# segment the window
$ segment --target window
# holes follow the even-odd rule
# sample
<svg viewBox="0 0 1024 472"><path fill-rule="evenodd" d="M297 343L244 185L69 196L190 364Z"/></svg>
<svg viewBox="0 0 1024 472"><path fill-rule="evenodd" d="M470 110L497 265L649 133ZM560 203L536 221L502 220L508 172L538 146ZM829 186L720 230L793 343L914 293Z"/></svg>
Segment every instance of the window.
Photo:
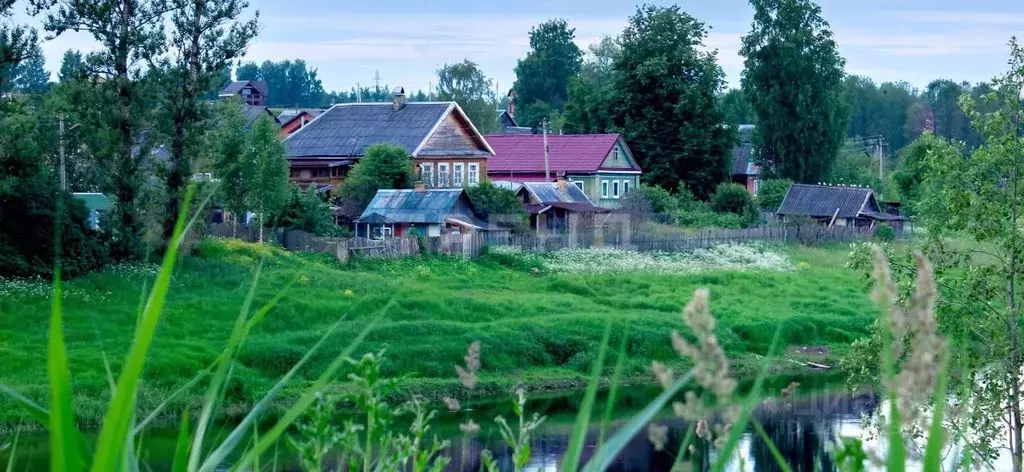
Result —
<svg viewBox="0 0 1024 472"><path fill-rule="evenodd" d="M624 196L628 195L630 188L630 181L626 180L622 180L622 192L623 196Z"/></svg>
<svg viewBox="0 0 1024 472"><path fill-rule="evenodd" d="M345 174L345 168L341 166L331 167L331 171L330 173L331 177L343 177Z"/></svg>
<svg viewBox="0 0 1024 472"><path fill-rule="evenodd" d="M604 198L608 198L609 196L609 181L605 180L601 180L601 197Z"/></svg>
<svg viewBox="0 0 1024 472"><path fill-rule="evenodd" d="M585 193L585 183L582 181L572 181L573 184L581 191Z"/></svg>
<svg viewBox="0 0 1024 472"><path fill-rule="evenodd" d="M454 163L453 168L452 183L454 187L463 187L464 171L464 163Z"/></svg>
<svg viewBox="0 0 1024 472"><path fill-rule="evenodd" d="M620 158L620 151L618 147L616 147L618 146L614 147L612 152L613 156L613 160L618 161Z"/></svg>
<svg viewBox="0 0 1024 472"><path fill-rule="evenodd" d="M380 225L378 226L373 226L372 228L371 239L380 239L392 237L394 230L393 226L387 225Z"/></svg>
<svg viewBox="0 0 1024 472"><path fill-rule="evenodd" d="M429 187L433 186L433 165L430 163L422 163L421 166L421 179L425 186Z"/></svg>
<svg viewBox="0 0 1024 472"><path fill-rule="evenodd" d="M619 189L620 191L619 182L618 180L612 182L612 197L615 198L619 198L620 196Z"/></svg>
<svg viewBox="0 0 1024 472"><path fill-rule="evenodd" d="M760 180L755 178L753 181L753 196L755 197L759 194L760 184Z"/></svg>
<svg viewBox="0 0 1024 472"><path fill-rule="evenodd" d="M314 169L313 170L313 177L316 178L324 178L329 177L330 173L330 169L328 168L316 168Z"/></svg>
<svg viewBox="0 0 1024 472"><path fill-rule="evenodd" d="M449 163L439 163L438 165L437 186L443 188L450 186L449 175Z"/></svg>
<svg viewBox="0 0 1024 472"><path fill-rule="evenodd" d="M469 163L468 166L468 185L474 186L479 184L479 172L480 174L479 164L475 163Z"/></svg>
<svg viewBox="0 0 1024 472"><path fill-rule="evenodd" d="M290 177L294 178L296 177L300 177L301 173L302 172L298 169L292 168L290 170Z"/></svg>

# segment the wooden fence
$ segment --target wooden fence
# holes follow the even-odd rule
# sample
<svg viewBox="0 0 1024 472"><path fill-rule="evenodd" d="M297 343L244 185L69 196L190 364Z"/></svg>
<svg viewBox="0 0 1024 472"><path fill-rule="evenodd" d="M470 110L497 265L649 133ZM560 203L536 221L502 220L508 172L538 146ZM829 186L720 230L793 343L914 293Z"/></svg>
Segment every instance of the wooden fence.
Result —
<svg viewBox="0 0 1024 472"><path fill-rule="evenodd" d="M817 245L870 239L874 233L872 228L840 227L826 227L815 224L789 226L767 226L745 229L721 229L701 230L691 234L634 234L630 231L605 228L554 234L516 234L506 231L495 231L470 234L444 234L440 236L418 239L414 237L373 240L365 238L330 238L317 236L301 230L265 228L264 241L276 243L290 251L301 251L333 254L343 263L353 257L372 258L398 258L426 254L458 255L471 258L478 257L486 246L514 246L530 251L550 251L568 248L590 248L597 247L646 252L678 252L730 243L775 242ZM206 230L206 236L236 238L252 242L259 241L259 229L241 226L234 228L227 224L210 224Z"/></svg>

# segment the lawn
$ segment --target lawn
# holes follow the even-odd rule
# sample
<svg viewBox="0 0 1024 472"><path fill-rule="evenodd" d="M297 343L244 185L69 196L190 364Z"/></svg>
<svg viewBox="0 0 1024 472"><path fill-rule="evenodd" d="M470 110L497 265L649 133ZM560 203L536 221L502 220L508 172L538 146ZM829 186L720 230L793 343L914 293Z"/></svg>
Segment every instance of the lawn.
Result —
<svg viewBox="0 0 1024 472"><path fill-rule="evenodd" d="M616 323L611 345L617 346L628 324L628 371L635 378L645 378L651 359L680 363L668 339L672 329L686 330L678 315L696 287L710 288L712 311L719 321L719 338L741 368L750 368L780 327L786 345L826 345L834 354L865 332L875 313L858 275L842 268L844 249L784 249L794 268L787 271L714 271L685 275L626 272L587 274L537 271L506 256L486 256L476 261L454 258L438 258L353 262L343 267L326 257L288 253L271 247L211 239L201 245L198 254L181 259L146 369L138 403L147 412L210 363L224 345L261 259L264 263L256 291L256 307L293 282L282 301L256 329L235 364L224 411L236 414L261 395L320 338L326 328L344 316L347 320L302 373L298 384L318 374L336 353L384 307L395 302L360 351L388 348L387 374L409 376L403 391L432 395L457 391L453 365L461 360L470 341L483 343L483 391L503 392L519 381L535 389L577 388L595 354L607 318ZM108 358L115 373L131 339L144 287L155 274L155 266L121 265L68 282L64 309L76 407L82 424L95 424L109 397L103 357ZM0 382L41 402L46 402L46 335L50 305L46 282L0 282ZM10 400L0 397L0 424L13 425L22 417ZM199 390L175 405L198 405Z"/></svg>

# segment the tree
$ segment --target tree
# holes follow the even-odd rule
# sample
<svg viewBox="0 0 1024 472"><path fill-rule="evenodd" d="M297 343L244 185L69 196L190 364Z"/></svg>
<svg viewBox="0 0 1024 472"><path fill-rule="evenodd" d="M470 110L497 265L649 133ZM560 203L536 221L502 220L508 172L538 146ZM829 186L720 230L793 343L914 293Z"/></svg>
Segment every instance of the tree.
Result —
<svg viewBox="0 0 1024 472"><path fill-rule="evenodd" d="M749 102L741 89L731 89L721 95L720 100L726 123L735 125L744 124L751 124L755 123L756 117L752 108Z"/></svg>
<svg viewBox="0 0 1024 472"><path fill-rule="evenodd" d="M61 82L84 77L87 73L87 66L83 57L80 51L69 49L64 53L57 79Z"/></svg>
<svg viewBox="0 0 1024 472"><path fill-rule="evenodd" d="M740 216L745 227L756 226L760 217L757 209L748 191L743 185L732 183L721 183L716 188L715 192L712 196L710 202L711 209L718 213L732 213Z"/></svg>
<svg viewBox="0 0 1024 472"><path fill-rule="evenodd" d="M243 0L172 0L173 10L171 17L173 28L170 64L166 64L166 81L169 89L167 110L170 117L171 131L170 161L166 179L167 199L163 225L164 241L172 236L187 182L193 173L193 159L198 153L206 123L201 113L200 99L215 83L221 81L223 70L243 53L258 31L257 17L244 23L234 21L249 5Z"/></svg>
<svg viewBox="0 0 1024 472"><path fill-rule="evenodd" d="M947 141L929 132L926 132L902 150L899 164L893 175L893 179L899 191L903 210L906 214L914 215L922 194L921 186L925 178L925 174L928 170L926 166L929 154L948 145Z"/></svg>
<svg viewBox="0 0 1024 472"><path fill-rule="evenodd" d="M0 95L10 89L14 76L13 71L24 61L36 53L38 39L35 29L20 25L13 25L3 22L0 26ZM4 18L10 15L10 11L13 5L13 0L0 0L0 18Z"/></svg>
<svg viewBox="0 0 1024 472"><path fill-rule="evenodd" d="M1020 279L1024 272L1024 236L1021 232L1021 210L1024 206L1024 142L1021 125L1024 119L1021 91L1024 87L1024 49L1014 37L1009 43L1011 52L1008 72L992 81L993 93L985 97L988 105L999 104L994 110L986 112L978 101L966 94L959 98L960 107L983 138L983 144L965 159L962 149L934 140L929 145L923 189L925 193L918 209L930 232L939 237L953 233L970 237L973 241L963 252L943 259L963 261L970 266L951 271L948 289L942 281L943 297L966 302L962 304L943 303L939 319L944 331L963 336L956 345L966 352L952 354L972 375L956 391L964 401L971 397L972 419L993 426L994 433L977 438L986 448L977 450L995 455L996 448L1006 445L1006 434L1014 471L1021 472L1024 453L1024 416L1022 409L1021 375L1024 368L1024 347L1022 343Z"/></svg>
<svg viewBox="0 0 1024 472"><path fill-rule="evenodd" d="M861 140L851 139L846 142L844 146L839 152L825 179L828 183L851 185L866 186L879 189L882 183L878 174L878 160L872 148L865 148Z"/></svg>
<svg viewBox="0 0 1024 472"><path fill-rule="evenodd" d="M315 184L312 184L304 191L295 185L290 186L289 198L276 222L277 226L288 228L297 229L318 235L333 236L339 233L341 229L334 223L334 214L330 204L325 201L318 192Z"/></svg>
<svg viewBox="0 0 1024 472"><path fill-rule="evenodd" d="M493 92L492 81L488 79L475 63L465 59L462 63L446 64L437 71L438 78L437 91L439 101L456 101L480 132L485 134L498 131L498 126L496 109L497 100Z"/></svg>
<svg viewBox="0 0 1024 472"><path fill-rule="evenodd" d="M341 190L342 198L353 201L360 209L365 208L376 194L378 189L404 189L411 188L416 179L411 160L407 152L402 148L393 145L380 144L369 147L364 156L351 170L342 185Z"/></svg>
<svg viewBox="0 0 1024 472"><path fill-rule="evenodd" d="M259 80L266 81L268 90L267 99L267 105L277 107L319 107L325 104L327 97L316 69L309 68L304 60L296 59L277 62L268 60L258 65L254 62L240 63L235 72L236 80Z"/></svg>
<svg viewBox="0 0 1024 472"><path fill-rule="evenodd" d="M514 87L517 99L521 105L517 110L516 117L521 126L538 127L544 118L548 118L551 109L562 110L569 95L569 80L579 74L582 64L583 53L575 43L575 30L569 27L565 19L553 19L532 28L529 34L531 50L527 54L526 58L519 60L515 68L516 80ZM539 103L547 104L549 111L537 110Z"/></svg>
<svg viewBox="0 0 1024 472"><path fill-rule="evenodd" d="M289 184L288 178L289 172L285 149L280 137L280 129L269 117L261 116L252 127L247 136L241 176L249 190L246 205L258 218L260 230L259 239L263 242L263 228L267 220L280 212L287 200Z"/></svg>
<svg viewBox="0 0 1024 472"><path fill-rule="evenodd" d="M743 89L757 115L758 131L755 135L755 148L765 171L800 182L816 182L826 177L846 135L849 107L844 98L842 79L845 61L839 52L828 24L821 16L821 8L809 0L750 0L755 12L751 32L743 38L740 53L746 58L741 80Z"/></svg>
<svg viewBox="0 0 1024 472"><path fill-rule="evenodd" d="M485 179L479 185L466 188L466 192L479 216L484 220L494 224L508 224L517 229L524 229L527 222L527 215L523 208L522 204L513 191L505 188L495 186L490 180ZM500 220L491 218L499 215Z"/></svg>
<svg viewBox="0 0 1024 472"><path fill-rule="evenodd" d="M934 131L936 135L951 141L965 141L971 130L967 117L961 109L958 102L961 95L970 89L947 79L940 79L929 83L922 96L932 112Z"/></svg>
<svg viewBox="0 0 1024 472"><path fill-rule="evenodd" d="M221 119L207 139L206 148L211 150L210 159L215 176L221 180L222 196L226 209L236 216L233 220L236 224L239 218L244 218L249 209L250 191L245 175L246 161L246 129L247 121L243 115L240 101L236 98L220 102L215 106L214 113Z"/></svg>
<svg viewBox="0 0 1024 472"><path fill-rule="evenodd" d="M49 87L50 74L45 68L45 59L41 48L37 43L31 50L30 55L15 68L14 77L12 83L12 89L24 93L38 93L45 92Z"/></svg>
<svg viewBox="0 0 1024 472"><path fill-rule="evenodd" d="M762 211L771 212L776 212L787 194L792 183L792 181L785 179L766 179L760 183L757 197L757 201Z"/></svg>
<svg viewBox="0 0 1024 472"><path fill-rule="evenodd" d="M704 49L702 43L708 34L705 25L684 12L678 6L662 7L648 5L638 8L621 37L621 52L615 57L613 77L608 88L597 86L585 93L599 105L587 105L596 119L608 121L593 131L619 131L624 135L645 173L646 182L673 191L685 185L701 198L707 198L718 183L727 180L729 157L737 136L734 129L722 125L726 119L715 96L724 88L724 75L716 60L716 51Z"/></svg>
<svg viewBox="0 0 1024 472"><path fill-rule="evenodd" d="M252 81L261 79L260 67L256 62L249 62L243 63L239 62L235 71L235 79L241 81Z"/></svg>
<svg viewBox="0 0 1024 472"><path fill-rule="evenodd" d="M43 22L45 30L55 37L69 31L84 32L93 36L101 49L88 55L89 67L103 78L96 86L96 93L104 95L104 103L110 110L94 114L96 121L89 128L106 136L95 141L104 144L96 149L99 159L111 166L107 188L113 192L116 204L112 217L114 225L114 256L121 258L136 258L141 256L141 209L138 201L143 179L140 171L146 146L153 146L141 139L142 131L150 127L155 106L146 98L143 88L145 84L142 65L149 64L165 50L164 21L169 8L167 0L98 0L90 1L58 0L33 0L34 11L50 10Z"/></svg>

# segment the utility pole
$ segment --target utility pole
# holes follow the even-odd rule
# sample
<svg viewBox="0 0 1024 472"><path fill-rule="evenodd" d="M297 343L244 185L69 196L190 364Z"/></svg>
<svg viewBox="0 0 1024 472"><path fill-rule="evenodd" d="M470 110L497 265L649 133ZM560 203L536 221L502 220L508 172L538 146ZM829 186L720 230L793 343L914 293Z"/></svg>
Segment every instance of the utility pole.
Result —
<svg viewBox="0 0 1024 472"><path fill-rule="evenodd" d="M357 84L357 103L361 103L361 85L358 81Z"/></svg>
<svg viewBox="0 0 1024 472"><path fill-rule="evenodd" d="M543 146L544 157L545 179L546 182L550 182L549 154L548 143L547 136L548 138L548 122L546 118L542 122Z"/></svg>
<svg viewBox="0 0 1024 472"><path fill-rule="evenodd" d="M375 71L374 82L375 80L375 90L378 97L379 97L380 93L380 82L381 78L379 73L379 69Z"/></svg>
<svg viewBox="0 0 1024 472"><path fill-rule="evenodd" d="M879 176L880 182L884 182L884 175L883 154L882 150L883 146L883 138L879 137L877 141L876 152L879 164Z"/></svg>
<svg viewBox="0 0 1024 472"><path fill-rule="evenodd" d="M64 113L58 114L59 126L59 142L60 164L60 173L61 191L67 191L66 178L65 153L65 141L64 137L65 133L65 122Z"/></svg>

